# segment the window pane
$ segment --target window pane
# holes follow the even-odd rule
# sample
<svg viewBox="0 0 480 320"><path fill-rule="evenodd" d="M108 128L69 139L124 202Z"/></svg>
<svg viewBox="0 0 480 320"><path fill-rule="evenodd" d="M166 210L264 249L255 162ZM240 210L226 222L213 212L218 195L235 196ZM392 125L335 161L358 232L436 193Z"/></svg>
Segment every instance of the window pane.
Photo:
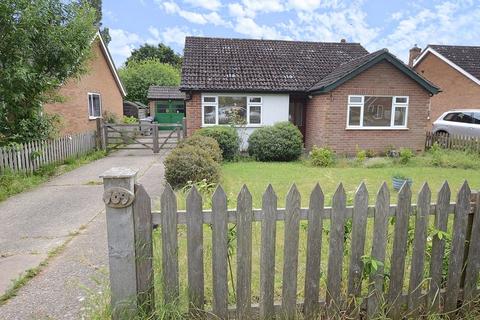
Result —
<svg viewBox="0 0 480 320"><path fill-rule="evenodd" d="M370 97L366 96L365 98L363 120L363 126L380 127L390 127L391 125L392 97Z"/></svg>
<svg viewBox="0 0 480 320"><path fill-rule="evenodd" d="M353 96L349 97L349 102L352 103L361 103L362 101L362 97L360 96Z"/></svg>
<svg viewBox="0 0 480 320"><path fill-rule="evenodd" d="M396 97L395 100L396 98L395 102L398 103L407 103L407 97Z"/></svg>
<svg viewBox="0 0 480 320"><path fill-rule="evenodd" d="M101 116L100 103L100 95L93 95L93 101L94 115L95 117L99 117Z"/></svg>
<svg viewBox="0 0 480 320"><path fill-rule="evenodd" d="M473 123L473 115L474 114L470 113L454 112L456 113L451 113L446 115L443 120L450 121L464 123Z"/></svg>
<svg viewBox="0 0 480 320"><path fill-rule="evenodd" d="M216 102L216 97L204 97L203 100L205 102Z"/></svg>
<svg viewBox="0 0 480 320"><path fill-rule="evenodd" d="M406 124L406 107L396 107L395 110L394 121L394 125L397 126L405 126Z"/></svg>
<svg viewBox="0 0 480 320"><path fill-rule="evenodd" d="M216 117L215 106L204 106L204 124L216 124Z"/></svg>
<svg viewBox="0 0 480 320"><path fill-rule="evenodd" d="M220 124L239 124L246 123L246 97L235 97L221 96L220 98L219 96L218 116L219 117L218 122Z"/></svg>
<svg viewBox="0 0 480 320"><path fill-rule="evenodd" d="M360 124L361 107L350 107L349 110L349 126L359 126Z"/></svg>
<svg viewBox="0 0 480 320"><path fill-rule="evenodd" d="M262 101L261 102L261 97L250 97L249 100L249 102L254 103L261 103Z"/></svg>
<svg viewBox="0 0 480 320"><path fill-rule="evenodd" d="M250 106L250 118L249 120L250 124L260 124L261 122L261 106Z"/></svg>
<svg viewBox="0 0 480 320"><path fill-rule="evenodd" d="M474 123L476 124L480 124L480 112L475 112L473 116L474 118Z"/></svg>

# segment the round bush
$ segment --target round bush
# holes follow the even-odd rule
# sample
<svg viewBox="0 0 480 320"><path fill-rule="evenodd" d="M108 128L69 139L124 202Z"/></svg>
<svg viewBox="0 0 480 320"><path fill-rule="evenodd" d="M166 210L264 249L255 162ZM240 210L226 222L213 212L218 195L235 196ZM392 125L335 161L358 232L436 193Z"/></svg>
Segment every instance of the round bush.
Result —
<svg viewBox="0 0 480 320"><path fill-rule="evenodd" d="M185 186L190 180L194 183L199 182L205 179L207 183L217 183L220 176L220 166L211 156L208 151L204 150L197 146L185 145L184 146L175 148L166 158L164 162L165 170L165 177L167 181L173 188L177 188Z"/></svg>
<svg viewBox="0 0 480 320"><path fill-rule="evenodd" d="M195 134L203 136L210 137L216 140L222 152L223 159L228 160L234 160L239 151L240 143L240 139L236 129L232 127L224 126L214 126L212 127L207 127L196 131Z"/></svg>
<svg viewBox="0 0 480 320"><path fill-rule="evenodd" d="M281 122L272 126L268 126L255 130L250 136L248 140L248 151L251 156L260 161L290 161L297 160L302 153L303 145L303 136L297 127L288 122Z"/></svg>
<svg viewBox="0 0 480 320"><path fill-rule="evenodd" d="M203 136L199 135L194 135L182 141L181 140L177 147L192 146L196 146L208 152L211 156L213 160L219 163L222 161L222 152L216 140L210 137Z"/></svg>
<svg viewBox="0 0 480 320"><path fill-rule="evenodd" d="M335 156L334 152L330 149L326 147L322 148L321 147L313 146L312 149L309 154L311 163L314 166L324 167L328 167L333 165L335 161Z"/></svg>

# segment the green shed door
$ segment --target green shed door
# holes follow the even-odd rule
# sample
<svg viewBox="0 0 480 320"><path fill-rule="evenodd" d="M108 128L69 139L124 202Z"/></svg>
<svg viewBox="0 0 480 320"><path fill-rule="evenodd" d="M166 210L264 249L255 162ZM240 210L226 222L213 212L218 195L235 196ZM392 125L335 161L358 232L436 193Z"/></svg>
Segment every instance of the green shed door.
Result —
<svg viewBox="0 0 480 320"><path fill-rule="evenodd" d="M185 115L185 106L183 100L161 100L156 102L156 107L154 121L161 124L168 123L181 123ZM161 126L159 130L170 130L175 127Z"/></svg>

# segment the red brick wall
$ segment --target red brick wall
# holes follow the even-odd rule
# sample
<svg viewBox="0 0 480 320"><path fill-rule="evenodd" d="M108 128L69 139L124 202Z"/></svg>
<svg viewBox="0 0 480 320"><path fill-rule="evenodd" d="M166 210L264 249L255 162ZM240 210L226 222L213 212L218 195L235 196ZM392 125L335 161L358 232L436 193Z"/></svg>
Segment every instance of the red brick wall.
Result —
<svg viewBox="0 0 480 320"><path fill-rule="evenodd" d="M431 102L429 128L432 123L437 120L440 115L449 110L457 108L480 108L480 86L459 72L436 56L429 53L415 66L415 70L423 76L437 85L443 91L432 97Z"/></svg>
<svg viewBox="0 0 480 320"><path fill-rule="evenodd" d="M331 92L323 95L318 95L307 101L307 117L306 148L310 149L313 145L322 146L328 146L338 153L354 154L357 148L370 149L376 152L384 152L390 145L396 148L405 147L418 151L423 150L424 146L428 107L430 99L429 93L391 64L387 62L381 62L350 80ZM409 104L407 124L408 130L346 130L346 124L348 105L347 100L349 95L366 95L409 96Z"/></svg>
<svg viewBox="0 0 480 320"><path fill-rule="evenodd" d="M59 89L59 93L64 99L63 103L48 104L44 106L44 110L49 113L55 113L61 115L62 123L61 133L64 134L84 132L91 130L95 130L96 126L95 120L89 120L88 107L88 92L101 94L102 112L107 111L116 114L120 120L123 115L123 97L108 66L107 60L100 48L100 44L98 40L92 45L93 57L88 63L88 72L79 79L72 79L68 81Z"/></svg>
<svg viewBox="0 0 480 320"><path fill-rule="evenodd" d="M186 101L186 113L187 131L187 135L190 136L196 130L201 128L202 118L201 120L202 115L201 106L201 93L197 92L193 92L190 99Z"/></svg>

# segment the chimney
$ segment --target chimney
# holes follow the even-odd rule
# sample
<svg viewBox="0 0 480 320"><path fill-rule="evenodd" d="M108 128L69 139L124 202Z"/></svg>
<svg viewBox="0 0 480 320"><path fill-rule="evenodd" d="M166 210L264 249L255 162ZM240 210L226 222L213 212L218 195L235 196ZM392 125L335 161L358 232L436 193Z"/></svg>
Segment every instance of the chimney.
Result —
<svg viewBox="0 0 480 320"><path fill-rule="evenodd" d="M339 41L342 43L346 43L346 39L343 38Z"/></svg>
<svg viewBox="0 0 480 320"><path fill-rule="evenodd" d="M415 59L419 56L422 50L415 44L414 47L409 50L409 61L408 65L411 67L413 67L413 63Z"/></svg>

